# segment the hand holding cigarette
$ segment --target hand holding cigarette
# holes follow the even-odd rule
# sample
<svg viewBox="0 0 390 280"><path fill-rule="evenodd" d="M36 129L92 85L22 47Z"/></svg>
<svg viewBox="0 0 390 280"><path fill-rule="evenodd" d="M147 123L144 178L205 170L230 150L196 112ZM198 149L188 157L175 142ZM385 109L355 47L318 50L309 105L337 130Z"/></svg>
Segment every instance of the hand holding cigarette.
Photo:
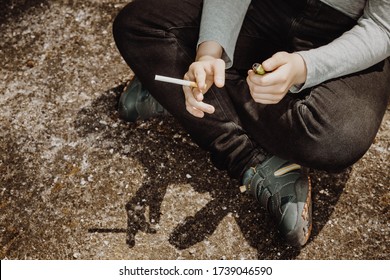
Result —
<svg viewBox="0 0 390 280"><path fill-rule="evenodd" d="M191 64L188 71L184 76L185 79L180 79L159 75L155 75L155 80L163 82L181 85L183 86L183 90L185 97L186 110L194 116L200 118L204 117L204 113L212 114L215 110L214 106L203 102L204 95L213 83L218 87L223 87L225 79L225 62L221 59L212 59L209 57L206 59L197 61Z"/></svg>
<svg viewBox="0 0 390 280"><path fill-rule="evenodd" d="M202 102L204 93L198 86L196 82L187 80L174 78L160 75L155 75L155 80L158 81L174 84L181 85L183 86L183 90L185 94L186 98L186 107L189 112L194 115L198 117L203 117L205 112L210 113L210 114L214 112L214 107L208 104ZM189 104L197 104L197 107L193 106L189 108ZM206 83L204 89L208 88ZM202 110L194 111L199 109L197 108L202 108ZM191 113L195 111L197 113L196 115L193 113Z"/></svg>

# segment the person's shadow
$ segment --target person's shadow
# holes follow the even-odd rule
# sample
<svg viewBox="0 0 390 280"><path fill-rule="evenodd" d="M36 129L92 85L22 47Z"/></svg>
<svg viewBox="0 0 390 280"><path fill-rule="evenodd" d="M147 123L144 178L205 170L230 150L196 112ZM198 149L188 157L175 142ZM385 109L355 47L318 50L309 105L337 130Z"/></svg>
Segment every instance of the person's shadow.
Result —
<svg viewBox="0 0 390 280"><path fill-rule="evenodd" d="M140 231L154 234L157 230L155 226L159 223L161 214L160 209L168 186L172 184L188 183L199 193L208 193L212 198L204 207L193 216L188 217L170 233L169 242L178 249L186 249L212 235L221 221L227 214L232 213L244 237L249 245L257 249L259 259L293 259L299 254L300 250L287 245L279 236L273 223L264 210L250 197L239 192L239 182L228 178L226 173L215 169L208 159L208 155L194 144L176 121L169 117L154 119L133 124L124 122L118 119L116 108L118 97L124 86L120 85L116 88L109 90L103 94L90 105L79 111L75 125L80 137L99 132L99 143L107 141L116 143L113 147L117 152L136 159L143 165L147 177L129 202L124 206L127 213L127 229L113 228L108 229L100 228L91 228L88 232L127 232L127 243L131 249L135 244L135 236ZM313 232L310 240L315 239L328 220L338 200L349 177L349 169L344 172L337 174L316 171L312 171L313 195ZM121 148L130 142L134 148L130 151ZM108 115L111 124L99 121L103 116L106 120ZM116 127L111 123L121 123ZM149 209L149 216L144 212Z"/></svg>

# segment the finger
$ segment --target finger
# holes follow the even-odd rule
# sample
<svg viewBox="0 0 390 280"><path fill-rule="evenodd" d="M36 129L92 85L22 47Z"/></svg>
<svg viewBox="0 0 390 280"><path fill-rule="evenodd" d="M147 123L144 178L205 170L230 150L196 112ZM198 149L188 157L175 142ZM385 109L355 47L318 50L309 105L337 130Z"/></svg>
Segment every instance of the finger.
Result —
<svg viewBox="0 0 390 280"><path fill-rule="evenodd" d="M276 86L274 87L256 87L255 90L250 89L250 93L252 97L260 97L264 99L268 99L273 100L281 99L288 93L288 89L287 89L283 86Z"/></svg>
<svg viewBox="0 0 390 280"><path fill-rule="evenodd" d="M278 103L280 101L276 101L264 99L254 99L255 102L258 103L266 105L273 105Z"/></svg>
<svg viewBox="0 0 390 280"><path fill-rule="evenodd" d="M189 99L187 102L189 106L190 106L196 109L206 113L210 114L214 113L215 109L212 105L203 102L199 102L194 99Z"/></svg>
<svg viewBox="0 0 390 280"><path fill-rule="evenodd" d="M258 94L270 94L277 95L286 94L289 90L291 86L288 85L290 84L284 83L278 83L267 86L261 86L254 84L249 86L251 93Z"/></svg>
<svg viewBox="0 0 390 280"><path fill-rule="evenodd" d="M267 93L265 94L251 94L252 98L255 100L259 100L268 101L272 103L278 103L282 98L283 100L284 95L282 94L271 94Z"/></svg>
<svg viewBox="0 0 390 280"><path fill-rule="evenodd" d="M255 73L253 70L249 70L248 73L247 80L246 78L249 87L251 91L254 91L255 87L263 87L272 86L273 84L267 79L265 79L265 76L269 74L260 75L256 74Z"/></svg>
<svg viewBox="0 0 390 280"><path fill-rule="evenodd" d="M193 93L192 92L192 88L184 86L183 85L183 90L185 98L185 102L187 105L188 101L188 100L193 99L194 99Z"/></svg>
<svg viewBox="0 0 390 280"><path fill-rule="evenodd" d="M288 53L286 52L278 52L275 54L270 58L269 58L262 63L262 65L265 71L269 71L269 72L273 71L282 65L286 63L287 63L287 59Z"/></svg>
<svg viewBox="0 0 390 280"><path fill-rule="evenodd" d="M191 81L194 81L195 79L195 78L190 68L189 71L184 74L184 78L183 79Z"/></svg>
<svg viewBox="0 0 390 280"><path fill-rule="evenodd" d="M192 67L192 69L194 76L196 82L200 91L204 90L204 89L206 85L206 72L204 68L199 64L194 64Z"/></svg>
<svg viewBox="0 0 390 280"><path fill-rule="evenodd" d="M221 59L217 59L213 65L214 77L214 84L218 87L220 88L224 86L225 80L225 62Z"/></svg>
<svg viewBox="0 0 390 280"><path fill-rule="evenodd" d="M212 114L214 111L214 107L210 105L205 103L201 104L197 104L197 107L193 106L192 105L190 102L186 102L186 107L187 111L191 113L193 115L199 117L203 117L204 115L204 113ZM212 110L208 110L208 111L203 108L202 109L202 105L204 105L212 107Z"/></svg>
<svg viewBox="0 0 390 280"><path fill-rule="evenodd" d="M186 110L192 115L196 117L200 118L204 117L204 112L197 109L190 105L188 101L189 99L194 98L193 93L193 88L185 86L183 86L183 91L185 96L185 100ZM189 77L188 76L186 73L185 78ZM203 94L201 94L201 95L203 99Z"/></svg>
<svg viewBox="0 0 390 280"><path fill-rule="evenodd" d="M186 110L191 114L196 117L201 118L205 117L204 116L204 112L197 109L189 105L186 105Z"/></svg>
<svg viewBox="0 0 390 280"><path fill-rule="evenodd" d="M194 97L197 101L202 101L204 96L203 94L204 92L199 90L198 88L191 88L192 93Z"/></svg>
<svg viewBox="0 0 390 280"><path fill-rule="evenodd" d="M250 86L251 87L258 86L267 87L265 86L270 86L274 84L272 80L271 78L271 80L267 77L271 74L269 73L263 75L259 75L257 74L252 70L248 70L248 72L247 81Z"/></svg>
<svg viewBox="0 0 390 280"><path fill-rule="evenodd" d="M288 77L287 72L283 70L283 66L282 68L277 69L272 72L267 73L263 75L261 75L255 74L253 70L249 70L248 72L248 76L247 78L248 84L252 83L254 87L255 86L267 87L280 85L281 87L285 84L288 83Z"/></svg>
<svg viewBox="0 0 390 280"><path fill-rule="evenodd" d="M203 100L203 91L198 89L199 88L194 88L186 86L183 86L183 91L188 94L192 94L196 99L196 100L201 101ZM184 79L187 80L195 80L195 78L190 79L190 77L193 75L189 72L188 72L184 75Z"/></svg>
<svg viewBox="0 0 390 280"><path fill-rule="evenodd" d="M210 114L214 113L215 109L212 105L205 103L201 101L197 101L193 95L192 93L188 94L186 92L185 96L186 98L186 105L187 105L196 109Z"/></svg>

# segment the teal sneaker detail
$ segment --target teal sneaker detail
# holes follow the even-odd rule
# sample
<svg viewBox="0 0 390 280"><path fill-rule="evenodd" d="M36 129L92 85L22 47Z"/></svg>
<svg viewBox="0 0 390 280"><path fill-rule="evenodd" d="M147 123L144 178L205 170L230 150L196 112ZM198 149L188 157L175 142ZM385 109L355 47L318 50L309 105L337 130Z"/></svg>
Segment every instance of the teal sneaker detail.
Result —
<svg viewBox="0 0 390 280"><path fill-rule="evenodd" d="M159 115L170 115L152 96L142 85L138 78L134 77L132 81L126 86L119 99L118 105L118 109L119 117L124 120L130 122L134 122L139 119L142 120L146 120L152 117Z"/></svg>
<svg viewBox="0 0 390 280"><path fill-rule="evenodd" d="M241 191L251 193L271 215L277 224L278 230L291 245L299 247L305 245L309 238L312 227L311 183L309 176L303 174L301 166L289 162L274 156L268 158L263 162L255 167L248 169L243 176L243 184Z"/></svg>

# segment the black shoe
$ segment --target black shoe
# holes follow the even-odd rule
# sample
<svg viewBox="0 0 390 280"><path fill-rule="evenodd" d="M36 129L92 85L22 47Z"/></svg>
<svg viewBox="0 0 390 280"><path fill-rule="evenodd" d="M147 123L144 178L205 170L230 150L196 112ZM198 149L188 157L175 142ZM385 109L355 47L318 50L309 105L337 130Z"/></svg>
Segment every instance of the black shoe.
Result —
<svg viewBox="0 0 390 280"><path fill-rule="evenodd" d="M142 85L138 79L139 78L134 77L132 81L125 88L120 97L118 104L118 111L120 118L126 121L134 122L139 119L145 120L158 115L170 115L152 96Z"/></svg>
<svg viewBox="0 0 390 280"><path fill-rule="evenodd" d="M305 245L310 235L312 227L312 218L311 187L310 178L302 173L301 166L296 164L292 164L285 160L273 156L266 159L265 161L253 168L248 169L244 174L243 181L244 186L241 187L241 191L246 191L252 194L271 215L274 219L277 225L279 231L291 245L299 247Z"/></svg>

